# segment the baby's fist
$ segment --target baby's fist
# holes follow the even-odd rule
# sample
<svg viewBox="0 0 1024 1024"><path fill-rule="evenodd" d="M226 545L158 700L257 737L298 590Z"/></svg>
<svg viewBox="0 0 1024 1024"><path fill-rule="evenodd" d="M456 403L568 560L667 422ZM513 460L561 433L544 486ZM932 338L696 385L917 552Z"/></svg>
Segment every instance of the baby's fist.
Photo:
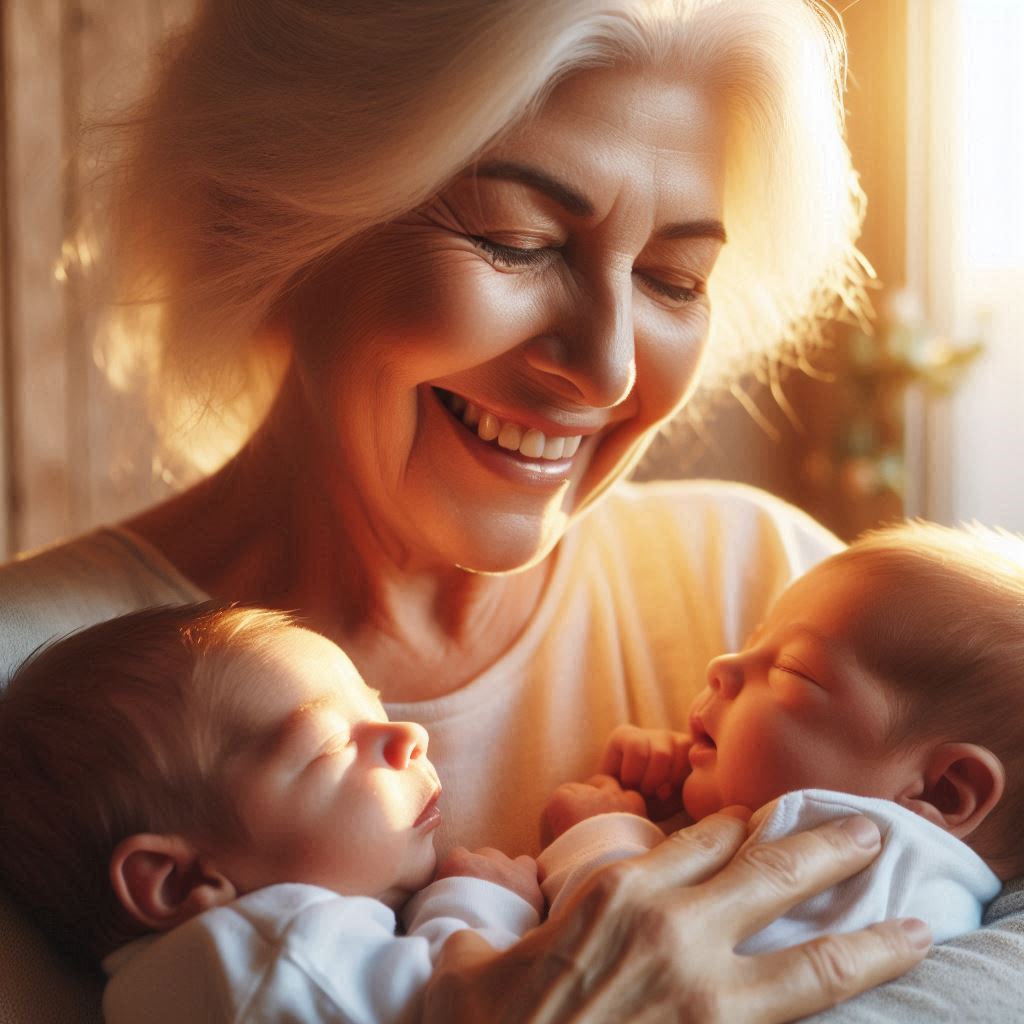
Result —
<svg viewBox="0 0 1024 1024"><path fill-rule="evenodd" d="M684 780L689 773L689 751L692 741L688 734L665 729L650 729L629 725L620 725L610 734L598 771L616 777L624 787L640 791L645 797L666 800L678 795Z"/></svg>
<svg viewBox="0 0 1024 1024"><path fill-rule="evenodd" d="M578 822L600 814L616 812L624 812L645 816L646 810L643 797L637 792L623 789L617 780L607 775L596 775L584 782L563 783L552 793L542 814L541 822L542 842L546 846Z"/></svg>
<svg viewBox="0 0 1024 1024"><path fill-rule="evenodd" d="M523 855L513 859L493 848L481 848L473 852L463 847L454 847L447 855L437 869L435 880L451 877L475 877L503 886L521 897L535 909L539 916L543 916L545 904L544 898L538 883L536 861L531 857Z"/></svg>

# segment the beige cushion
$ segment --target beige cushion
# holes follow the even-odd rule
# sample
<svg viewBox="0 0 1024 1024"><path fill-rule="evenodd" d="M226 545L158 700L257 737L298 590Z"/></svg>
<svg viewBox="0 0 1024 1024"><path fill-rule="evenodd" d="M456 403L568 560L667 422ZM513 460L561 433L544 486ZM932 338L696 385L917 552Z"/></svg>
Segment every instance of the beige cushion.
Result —
<svg viewBox="0 0 1024 1024"><path fill-rule="evenodd" d="M102 1020L101 1010L102 978L86 975L67 964L51 949L37 929L15 908L6 894L0 893L0 1024L99 1024Z"/></svg>

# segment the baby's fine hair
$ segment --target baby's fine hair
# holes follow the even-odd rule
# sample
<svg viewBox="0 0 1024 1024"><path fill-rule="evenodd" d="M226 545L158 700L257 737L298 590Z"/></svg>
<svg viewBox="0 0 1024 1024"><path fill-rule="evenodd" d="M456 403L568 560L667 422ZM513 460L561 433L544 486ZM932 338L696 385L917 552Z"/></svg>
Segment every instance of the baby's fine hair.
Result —
<svg viewBox="0 0 1024 1024"><path fill-rule="evenodd" d="M1019 825L1024 813L1024 536L975 524L954 528L921 521L913 521L867 532L830 561L854 566L857 572L883 585L872 592L871 607L857 615L861 635L856 643L861 663L893 690L897 708L888 740L892 749L910 742L953 740L978 743L992 750L1003 762L1007 777L1006 791L993 817L1010 856L1020 847Z"/></svg>
<svg viewBox="0 0 1024 1024"><path fill-rule="evenodd" d="M43 645L17 669L0 701L0 880L67 955L90 966L141 931L119 906L109 880L109 861L118 842L132 834L151 831L220 836L243 828L218 781L222 761L232 748L232 722L240 691L249 684L248 664L258 665L269 643L294 624L285 613L208 603L146 609L100 623Z"/></svg>

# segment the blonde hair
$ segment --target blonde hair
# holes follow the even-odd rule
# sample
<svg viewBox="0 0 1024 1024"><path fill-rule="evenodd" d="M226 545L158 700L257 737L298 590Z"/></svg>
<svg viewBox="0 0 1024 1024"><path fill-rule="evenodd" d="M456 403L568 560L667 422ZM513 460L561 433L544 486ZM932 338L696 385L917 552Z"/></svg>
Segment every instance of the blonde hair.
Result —
<svg viewBox="0 0 1024 1024"><path fill-rule="evenodd" d="M710 285L714 314L703 384L708 392L731 386L745 370L772 379L780 362L794 362L817 333L819 318L861 306L864 268L854 244L861 223L861 199L843 137L844 39L832 10L816 0L398 0L386 4L313 0L205 1L189 26L164 45L151 91L121 125L122 159L110 181L113 206L98 219L110 228L112 313L102 345L111 378L123 382L141 370L147 378L152 415L165 443L200 469L211 470L245 443L270 406L288 359L270 326L287 292L348 240L427 201L501 133L537 111L553 85L579 69L625 62L666 66L721 91L734 118L725 198L730 238Z"/></svg>
<svg viewBox="0 0 1024 1024"><path fill-rule="evenodd" d="M841 564L879 585L871 591L870 607L858 610L855 644L859 661L891 689L896 699L896 711L887 743L891 750L908 743L954 740L977 743L991 749L1004 763L1007 787L999 806L978 831L996 844L996 857L1020 865L1020 823L1024 818L1024 536L973 524L957 529L919 520L869 531L825 564Z"/></svg>
<svg viewBox="0 0 1024 1024"><path fill-rule="evenodd" d="M109 863L116 845L129 835L153 831L184 834L196 839L244 837L244 828L221 782L224 759L249 736L245 700L262 682L258 671L244 671L245 686L239 686L239 658L261 660L274 640L294 625L284 613L207 604L147 609L106 621L44 646L16 671L0 703L0 879L67 956L93 966L105 955L141 932L121 909L109 880Z"/></svg>

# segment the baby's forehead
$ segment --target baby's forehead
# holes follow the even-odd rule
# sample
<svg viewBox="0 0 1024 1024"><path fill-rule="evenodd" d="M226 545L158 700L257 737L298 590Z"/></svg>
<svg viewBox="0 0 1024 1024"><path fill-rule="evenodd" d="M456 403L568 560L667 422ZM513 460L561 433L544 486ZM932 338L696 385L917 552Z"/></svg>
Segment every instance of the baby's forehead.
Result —
<svg viewBox="0 0 1024 1024"><path fill-rule="evenodd" d="M836 557L818 564L792 583L777 599L758 630L772 627L773 631L800 632L810 637L818 635L841 645L857 655L865 647L870 650L887 632L883 627L884 623L899 611L899 593L857 562Z"/></svg>
<svg viewBox="0 0 1024 1024"><path fill-rule="evenodd" d="M297 626L286 626L254 647L241 643L232 652L225 669L223 683L228 701L266 720L273 716L280 717L303 711L313 711L330 705L337 714L361 715L381 710L379 694L368 686L352 662L339 647L321 635Z"/></svg>

